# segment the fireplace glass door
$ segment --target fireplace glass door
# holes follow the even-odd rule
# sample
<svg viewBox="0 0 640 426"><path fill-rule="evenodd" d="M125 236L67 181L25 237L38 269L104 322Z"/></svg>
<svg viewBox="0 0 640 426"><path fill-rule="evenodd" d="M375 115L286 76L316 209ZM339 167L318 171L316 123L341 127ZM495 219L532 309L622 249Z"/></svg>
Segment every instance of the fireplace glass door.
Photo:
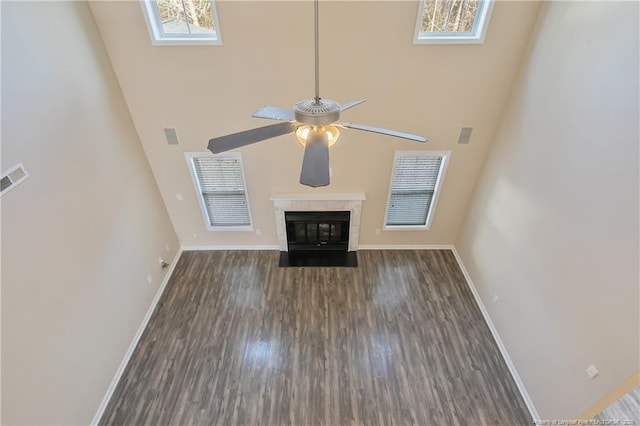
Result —
<svg viewBox="0 0 640 426"><path fill-rule="evenodd" d="M349 233L349 227L350 211L341 211L335 212L285 212L285 218L287 234L288 247L289 251L306 251L331 250L346 251L348 247Z"/></svg>

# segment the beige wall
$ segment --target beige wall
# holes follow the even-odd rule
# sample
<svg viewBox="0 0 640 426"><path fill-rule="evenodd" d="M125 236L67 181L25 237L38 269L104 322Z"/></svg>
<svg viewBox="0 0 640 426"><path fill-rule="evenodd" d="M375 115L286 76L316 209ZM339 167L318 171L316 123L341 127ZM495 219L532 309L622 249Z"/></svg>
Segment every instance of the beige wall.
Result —
<svg viewBox="0 0 640 426"><path fill-rule="evenodd" d="M638 140L639 92L638 2L553 2L539 21L538 36L522 69L501 123L468 217L456 245L542 419L569 419L577 416L638 370L639 358ZM583 370L593 362L601 373L592 381ZM497 303L491 303L494 293L500 297Z"/></svg>
<svg viewBox="0 0 640 426"><path fill-rule="evenodd" d="M312 1L277 2L217 1L224 46L183 47L152 46L140 6L134 2L93 2L91 6L178 237L183 245L276 245L275 220L270 196L277 192L366 192L367 199L363 206L360 243L370 245L395 244L453 244L527 39L540 5L528 2L497 2L484 45L412 45L418 1L321 2L321 95L342 102L366 97L368 102L343 114L346 120L427 135L431 142L424 145L347 129L331 151L332 179L330 187L313 189L298 184L303 148L290 135L241 149L255 227L263 232L261 237L252 232L207 232L183 152L205 151L209 138L268 124L267 120L250 118L253 111L265 104L289 107L299 100L313 96L313 60ZM420 150L453 150L430 232L374 232L382 227L394 150ZM465 147L456 143L461 126L475 126L471 144ZM181 145L167 146L162 128L176 127ZM175 194L183 194L184 200L178 201Z"/></svg>
<svg viewBox="0 0 640 426"><path fill-rule="evenodd" d="M164 276L157 258L174 259L178 243L87 4L80 2L2 2L2 171L20 161L32 176L2 197L2 424L88 424L94 415ZM147 283L147 273L152 275L153 283Z"/></svg>

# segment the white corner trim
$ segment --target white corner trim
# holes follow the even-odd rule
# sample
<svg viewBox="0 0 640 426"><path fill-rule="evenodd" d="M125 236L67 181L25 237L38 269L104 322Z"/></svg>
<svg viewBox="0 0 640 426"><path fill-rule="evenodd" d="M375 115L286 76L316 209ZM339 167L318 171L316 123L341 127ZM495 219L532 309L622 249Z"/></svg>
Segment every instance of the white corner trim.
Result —
<svg viewBox="0 0 640 426"><path fill-rule="evenodd" d="M504 344L500 337L496 328L474 284L455 247L451 245L451 249L464 276L476 302L493 337L507 366L525 402L534 422L541 419L519 375L513 362L510 357Z"/></svg>
<svg viewBox="0 0 640 426"><path fill-rule="evenodd" d="M359 245L357 250L448 250L446 249L453 250L455 246L448 244L443 245Z"/></svg>
<svg viewBox="0 0 640 426"><path fill-rule="evenodd" d="M163 280L150 304L149 308L141 323L128 348L123 359L118 368L91 422L91 426L97 426L120 380L147 325L171 277L183 250L179 248L167 271Z"/></svg>
<svg viewBox="0 0 640 426"><path fill-rule="evenodd" d="M243 250L247 251L258 250L278 250L278 245L259 245L225 246L199 245L195 245L186 246L184 245L180 247L182 251L207 251L236 250Z"/></svg>

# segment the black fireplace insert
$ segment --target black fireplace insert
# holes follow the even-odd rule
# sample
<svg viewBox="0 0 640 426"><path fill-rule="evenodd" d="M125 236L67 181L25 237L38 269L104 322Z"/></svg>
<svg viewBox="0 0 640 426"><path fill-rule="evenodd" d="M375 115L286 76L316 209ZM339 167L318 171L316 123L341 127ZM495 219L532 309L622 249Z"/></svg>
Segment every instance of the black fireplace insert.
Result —
<svg viewBox="0 0 640 426"><path fill-rule="evenodd" d="M285 212L285 219L287 235L288 251L319 251L317 250L328 251L335 250L344 251L348 250L350 211L330 211L328 212Z"/></svg>
<svg viewBox="0 0 640 426"><path fill-rule="evenodd" d="M280 266L357 266L356 252L348 252L350 217L350 211L292 211L285 213L285 218L288 252L281 252Z"/></svg>

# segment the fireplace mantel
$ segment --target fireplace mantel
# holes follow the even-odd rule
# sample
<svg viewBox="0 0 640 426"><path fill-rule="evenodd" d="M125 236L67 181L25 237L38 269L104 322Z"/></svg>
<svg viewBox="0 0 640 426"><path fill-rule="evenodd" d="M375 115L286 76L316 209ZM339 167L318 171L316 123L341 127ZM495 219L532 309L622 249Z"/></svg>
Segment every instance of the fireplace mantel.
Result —
<svg viewBox="0 0 640 426"><path fill-rule="evenodd" d="M274 205L278 245L280 251L288 251L284 211L350 211L350 223L348 251L357 251L358 243L362 203L366 198L364 193L280 193L272 195L271 199Z"/></svg>

